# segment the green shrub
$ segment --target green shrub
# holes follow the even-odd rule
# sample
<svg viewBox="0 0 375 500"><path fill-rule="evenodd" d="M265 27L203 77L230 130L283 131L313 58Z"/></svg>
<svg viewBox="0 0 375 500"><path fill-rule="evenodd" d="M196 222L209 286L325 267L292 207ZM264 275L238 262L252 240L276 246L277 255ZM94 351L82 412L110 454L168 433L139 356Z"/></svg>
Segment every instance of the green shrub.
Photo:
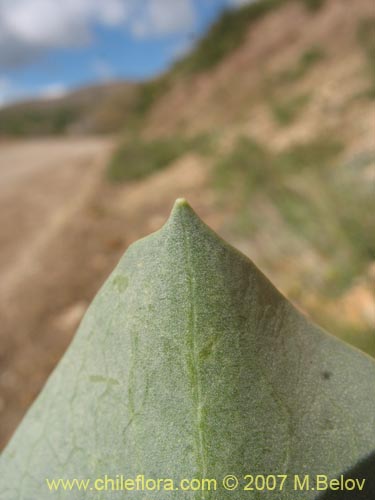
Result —
<svg viewBox="0 0 375 500"><path fill-rule="evenodd" d="M275 84L289 84L301 79L311 70L314 66L325 58L325 54L322 48L318 46L313 46L301 54L297 62L291 67L281 72L273 79Z"/></svg>
<svg viewBox="0 0 375 500"><path fill-rule="evenodd" d="M278 154L271 151L265 146L247 138L240 138L230 153L216 163L214 171L214 182L224 200L234 200L237 205L240 232L248 231L250 226L254 232L257 228L253 220L259 220L259 213L251 208L253 199L260 194L271 202L292 232L299 238L306 240L314 249L331 262L330 269L322 276L321 293L331 297L336 296L351 285L357 276L361 275L375 258L375 228L373 217L375 202L372 191L363 179L362 168L367 168L373 160L373 155L364 156L348 164L340 165L338 159L343 147L340 141L328 136L319 136L306 142L294 144Z"/></svg>
<svg viewBox="0 0 375 500"><path fill-rule="evenodd" d="M110 181L115 182L121 182L129 180L138 180L166 167L181 156L190 151L194 151L203 154L210 153L211 137L203 134L188 138L184 138L177 136L151 140L143 140L138 137L124 141L117 149L113 155L107 170L107 176Z"/></svg>
<svg viewBox="0 0 375 500"><path fill-rule="evenodd" d="M375 98L375 17L370 17L372 18L367 18L360 21L357 34L359 42L365 55L367 62L366 71L369 76L370 80L370 87L366 90L366 94L371 98Z"/></svg>
<svg viewBox="0 0 375 500"><path fill-rule="evenodd" d="M338 140L324 137L317 137L309 141L293 145L279 154L275 154L265 146L247 137L240 137L230 153L217 161L215 169L215 185L221 189L225 190L229 187L239 187L246 197L255 190L277 187L281 181L291 174L300 172L307 168L314 170L323 169L333 161L342 150L343 146Z"/></svg>
<svg viewBox="0 0 375 500"><path fill-rule="evenodd" d="M232 194L232 189L239 191L240 197L247 199L248 194L258 189L263 189L267 187L270 182L271 178L275 173L273 167L273 158L268 150L254 140L243 137L240 137L231 152L219 160L215 166L214 175L214 183L223 193L227 192Z"/></svg>
<svg viewBox="0 0 375 500"><path fill-rule="evenodd" d="M275 163L278 163L285 173L300 171L305 168L315 169L316 170L320 169L323 170L334 161L343 150L343 143L334 137L328 137L321 135L307 141L294 144L281 153L279 157L275 156Z"/></svg>
<svg viewBox="0 0 375 500"><path fill-rule="evenodd" d="M136 95L134 105L132 110L136 117L143 117L151 108L158 99L167 91L170 86L170 81L167 75L159 78L151 81L140 84L138 91Z"/></svg>
<svg viewBox="0 0 375 500"><path fill-rule="evenodd" d="M284 126L290 125L297 117L310 100L310 96L306 94L302 94L282 101L278 101L272 98L269 102L272 114L275 120L279 125Z"/></svg>
<svg viewBox="0 0 375 500"><path fill-rule="evenodd" d="M215 22L207 34L198 43L195 49L187 56L175 65L175 69L187 73L193 73L207 70L218 64L221 60L240 45L243 41L250 25L254 23L263 17L271 10L285 3L285 0L265 0L255 2L251 4L235 10L228 10L223 13L219 20Z"/></svg>
<svg viewBox="0 0 375 500"><path fill-rule="evenodd" d="M323 7L325 3L325 0L303 0L307 8L312 11L316 11Z"/></svg>
<svg viewBox="0 0 375 500"><path fill-rule="evenodd" d="M175 69L185 73L194 73L208 70L216 65L243 42L247 32L252 25L261 19L269 12L292 0L259 0L238 9L227 10L222 15L213 25L209 31L197 44L194 50L187 56L176 63ZM324 4L325 0L300 0L308 9L314 11L319 9Z"/></svg>
<svg viewBox="0 0 375 500"><path fill-rule="evenodd" d="M66 132L68 128L75 120L80 111L72 106L47 106L38 108L36 107L22 107L23 106L1 110L0 130L0 134L20 136L47 135L57 135Z"/></svg>

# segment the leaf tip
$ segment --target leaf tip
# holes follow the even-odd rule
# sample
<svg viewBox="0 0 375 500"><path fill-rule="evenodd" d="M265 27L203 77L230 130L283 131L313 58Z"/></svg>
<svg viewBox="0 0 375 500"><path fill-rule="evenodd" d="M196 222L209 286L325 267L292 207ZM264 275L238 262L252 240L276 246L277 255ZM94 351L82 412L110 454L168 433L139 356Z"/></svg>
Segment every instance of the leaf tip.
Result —
<svg viewBox="0 0 375 500"><path fill-rule="evenodd" d="M173 210L179 209L185 207L189 207L190 209L190 206L186 199L181 197L181 198L176 199Z"/></svg>
<svg viewBox="0 0 375 500"><path fill-rule="evenodd" d="M172 226L181 227L182 221L188 222L188 221L192 222L194 220L200 220L199 218L185 198L178 198L175 202L169 218L167 222L167 226L170 227Z"/></svg>
<svg viewBox="0 0 375 500"><path fill-rule="evenodd" d="M187 213L194 214L194 212L192 208L188 202L185 198L177 198L172 209L170 219L174 220L175 219L180 219L182 215L183 216L187 214Z"/></svg>

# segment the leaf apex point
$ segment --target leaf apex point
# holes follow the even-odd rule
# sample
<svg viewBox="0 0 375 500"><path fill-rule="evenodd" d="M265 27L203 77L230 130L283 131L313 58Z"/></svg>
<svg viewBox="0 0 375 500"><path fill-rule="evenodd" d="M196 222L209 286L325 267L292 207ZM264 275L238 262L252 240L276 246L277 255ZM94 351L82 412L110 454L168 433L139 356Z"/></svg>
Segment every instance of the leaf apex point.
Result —
<svg viewBox="0 0 375 500"><path fill-rule="evenodd" d="M174 205L174 208L186 207L190 207L190 206L186 199L182 197L178 198L177 198Z"/></svg>
<svg viewBox="0 0 375 500"><path fill-rule="evenodd" d="M172 219L179 218L184 214L189 213L194 213L193 209L185 198L177 198L172 209L170 218Z"/></svg>

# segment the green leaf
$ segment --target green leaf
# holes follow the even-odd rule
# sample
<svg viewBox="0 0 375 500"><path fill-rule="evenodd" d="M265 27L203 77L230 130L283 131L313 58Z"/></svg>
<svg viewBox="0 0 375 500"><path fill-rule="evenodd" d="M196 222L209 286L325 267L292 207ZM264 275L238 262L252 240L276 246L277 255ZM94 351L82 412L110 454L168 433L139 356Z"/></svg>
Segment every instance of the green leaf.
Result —
<svg viewBox="0 0 375 500"><path fill-rule="evenodd" d="M200 220L184 200L178 200L168 221L162 229L130 247L91 305L73 342L2 455L0 470L0 498L7 500L80 499L128 498L137 499L244 499L273 498L281 500L318 498L318 491L294 491L293 474L310 475L312 488L316 474L325 474L333 479L375 452L375 364L369 357L351 348L313 325L282 296L252 262L222 240ZM148 478L171 478L177 482L185 478L217 478L218 492L109 492L49 491L45 480L59 479L116 477L117 473L131 479L142 473ZM283 491L270 492L243 491L246 474L288 474ZM236 474L242 486L235 492L224 490L220 481L228 474Z"/></svg>

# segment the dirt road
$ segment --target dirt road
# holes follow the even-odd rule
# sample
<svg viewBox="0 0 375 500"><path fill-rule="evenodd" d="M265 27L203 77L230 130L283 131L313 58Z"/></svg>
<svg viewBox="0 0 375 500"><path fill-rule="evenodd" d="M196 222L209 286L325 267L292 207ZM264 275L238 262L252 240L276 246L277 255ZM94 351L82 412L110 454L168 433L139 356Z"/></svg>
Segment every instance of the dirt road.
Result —
<svg viewBox="0 0 375 500"><path fill-rule="evenodd" d="M110 151L112 140L90 139L52 140L46 139L20 142L0 143L0 315L1 319L0 334L0 445L16 424L25 407L35 395L46 371L51 369L53 362L44 360L48 355L44 347L37 348L36 330L40 328L40 321L48 309L45 292L40 287L46 261L45 256L52 242L58 240L64 227L85 204L101 179L106 157ZM34 355L41 349L44 353L43 358ZM61 349L61 342L57 342L57 349Z"/></svg>
<svg viewBox="0 0 375 500"><path fill-rule="evenodd" d="M47 242L60 226L83 202L97 180L99 171L102 167L104 157L111 142L95 139L79 140L43 140L26 142L21 144L17 143L4 144L0 146L0 271L2 277L0 287L0 297L9 292L11 287L16 286L32 266L33 257Z"/></svg>

